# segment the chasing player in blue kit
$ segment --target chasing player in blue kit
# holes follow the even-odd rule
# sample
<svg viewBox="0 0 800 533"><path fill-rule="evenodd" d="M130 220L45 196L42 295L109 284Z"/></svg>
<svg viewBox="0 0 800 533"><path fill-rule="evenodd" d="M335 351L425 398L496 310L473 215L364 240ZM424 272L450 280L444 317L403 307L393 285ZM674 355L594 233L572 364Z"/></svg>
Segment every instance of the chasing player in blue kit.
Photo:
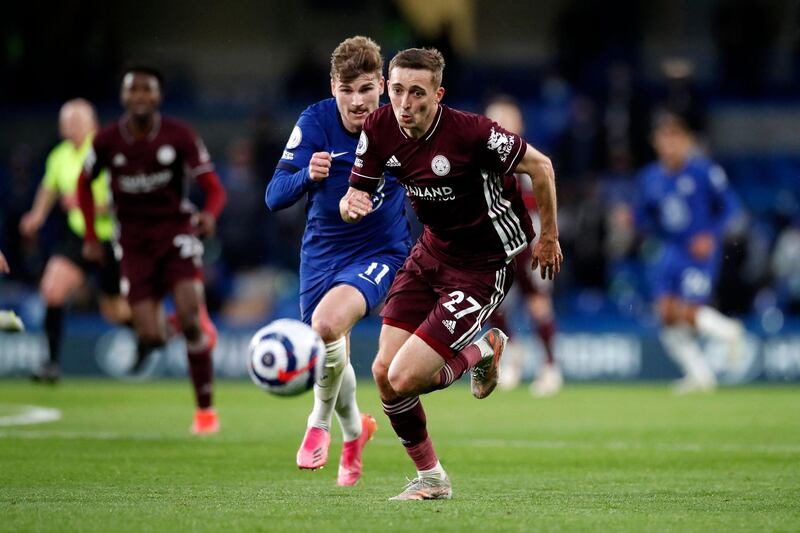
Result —
<svg viewBox="0 0 800 533"><path fill-rule="evenodd" d="M302 469L317 469L326 465L330 438L330 425L334 409L342 427L344 444L340 461L337 484L347 486L355 484L362 474L362 449L377 427L374 418L359 411L356 401L355 371L349 361L349 332L356 323L383 300L410 247L409 227L405 219L405 194L395 178L387 175L373 196L373 212L366 227L344 223L340 211L340 200L348 190L350 171L356 161L356 149L364 121L379 105L379 99L384 90L383 63L379 46L367 37L357 36L345 40L336 47L331 58L331 90L334 97L309 106L298 119L266 192L266 204L273 211L288 207L307 196L307 222L301 249L300 282L300 302L302 317L320 335L326 346L325 370L314 386L315 400L303 441L297 454L297 466Z"/></svg>
<svg viewBox="0 0 800 533"><path fill-rule="evenodd" d="M696 337L698 333L727 342L732 357L743 348L744 329L740 322L725 316L708 304L716 281L721 262L721 241L727 226L741 212L738 198L730 188L724 169L698 151L689 122L677 112L662 109L655 117L652 142L659 160L642 169L639 178L639 194L635 208L636 226L644 233L653 235L660 241L661 247L658 258L648 269L648 276L658 315L663 327L660 336L665 349L685 374L674 389L680 393L712 390L716 385L715 375L704 358Z"/></svg>

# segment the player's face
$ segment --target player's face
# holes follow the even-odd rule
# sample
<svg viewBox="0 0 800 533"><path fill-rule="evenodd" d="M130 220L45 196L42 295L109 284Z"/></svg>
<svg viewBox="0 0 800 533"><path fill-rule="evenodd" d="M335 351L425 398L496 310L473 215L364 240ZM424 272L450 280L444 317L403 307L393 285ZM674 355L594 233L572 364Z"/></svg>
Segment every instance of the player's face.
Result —
<svg viewBox="0 0 800 533"><path fill-rule="evenodd" d="M444 87L435 87L432 72L428 70L424 70L395 67L390 73L389 86L390 98L394 113L399 124L411 137L417 138L422 136L429 128L432 123L438 108L438 104L444 94Z"/></svg>
<svg viewBox="0 0 800 533"><path fill-rule="evenodd" d="M147 117L153 114L159 107L161 100L161 94L158 79L154 76L145 73L133 72L129 72L123 79L121 94L121 101L126 110L132 115L136 117Z"/></svg>
<svg viewBox="0 0 800 533"><path fill-rule="evenodd" d="M96 130L96 125L92 111L88 108L75 105L71 106L67 105L62 108L59 119L59 129L62 137L70 141L77 146L81 145L87 135Z"/></svg>
<svg viewBox="0 0 800 533"><path fill-rule="evenodd" d="M688 158L692 149L692 136L682 127L676 123L670 121L666 121L655 129L653 133L652 141L654 149L660 161L667 167L673 169L677 169L683 166Z"/></svg>
<svg viewBox="0 0 800 533"><path fill-rule="evenodd" d="M524 129L522 117L520 109L514 105L506 103L501 102L490 105L485 112L486 117L498 123L503 128L513 133L521 135Z"/></svg>
<svg viewBox="0 0 800 533"><path fill-rule="evenodd" d="M363 74L350 82L343 82L336 79L331 81L331 89L337 105L343 124L348 131L356 133L360 132L368 115L379 106L379 99L384 90L384 77L377 72L370 74Z"/></svg>

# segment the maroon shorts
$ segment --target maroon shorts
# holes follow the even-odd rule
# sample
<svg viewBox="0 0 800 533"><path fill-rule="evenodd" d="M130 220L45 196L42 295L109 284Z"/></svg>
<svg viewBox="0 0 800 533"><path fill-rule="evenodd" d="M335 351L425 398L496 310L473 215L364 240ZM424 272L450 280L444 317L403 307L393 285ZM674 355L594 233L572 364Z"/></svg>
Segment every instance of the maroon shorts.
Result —
<svg viewBox="0 0 800 533"><path fill-rule="evenodd" d="M171 291L177 282L188 279L202 279L202 265L203 243L183 225L164 224L157 227L137 228L128 232L123 228L119 243L122 249L120 264L122 290L131 304L148 299L160 300Z"/></svg>
<svg viewBox="0 0 800 533"><path fill-rule="evenodd" d="M389 291L382 313L384 323L414 333L445 358L450 358L469 344L495 309L499 306L513 283L514 273L514 262L502 266L496 271L469 271L446 264L434 257L418 243L414 248L396 277Z"/></svg>

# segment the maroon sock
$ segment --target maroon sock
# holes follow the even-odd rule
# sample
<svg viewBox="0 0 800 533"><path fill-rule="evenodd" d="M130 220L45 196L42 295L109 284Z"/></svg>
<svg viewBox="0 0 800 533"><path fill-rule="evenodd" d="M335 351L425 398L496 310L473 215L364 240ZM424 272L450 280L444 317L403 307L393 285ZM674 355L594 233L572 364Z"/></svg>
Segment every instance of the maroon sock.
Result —
<svg viewBox="0 0 800 533"><path fill-rule="evenodd" d="M546 363L551 366L554 362L553 339L556 327L554 320L548 320L538 324L537 329L538 334L540 337L544 346L546 359Z"/></svg>
<svg viewBox="0 0 800 533"><path fill-rule="evenodd" d="M429 436L420 443L414 446L405 448L407 453L414 463L418 471L432 470L438 462L438 458L433 448L432 442Z"/></svg>
<svg viewBox="0 0 800 533"><path fill-rule="evenodd" d="M187 350L190 377L195 393L197 407L203 409L211 408L212 402L213 376L213 366L211 354L211 350L207 347L194 351Z"/></svg>
<svg viewBox="0 0 800 533"><path fill-rule="evenodd" d="M468 369L473 367L481 358L481 353L479 348L474 344L470 344L447 361L440 371L439 376L439 383L434 390L437 390L446 388L459 379Z"/></svg>
<svg viewBox="0 0 800 533"><path fill-rule="evenodd" d="M385 414L389 417L392 427L418 470L428 470L434 467L438 461L426 429L426 416L419 397L399 398L395 400L382 402Z"/></svg>

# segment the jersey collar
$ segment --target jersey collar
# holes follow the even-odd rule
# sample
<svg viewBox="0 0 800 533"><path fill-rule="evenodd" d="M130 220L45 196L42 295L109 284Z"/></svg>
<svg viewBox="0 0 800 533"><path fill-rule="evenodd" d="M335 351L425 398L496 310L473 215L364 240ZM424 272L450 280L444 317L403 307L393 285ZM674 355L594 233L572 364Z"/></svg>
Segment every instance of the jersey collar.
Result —
<svg viewBox="0 0 800 533"><path fill-rule="evenodd" d="M137 140L128 132L127 123L130 115L126 112L120 119L118 123L121 136L128 144L132 144ZM159 112L155 112L154 117L153 126L151 130L145 138L148 142L152 142L156 137L160 131L161 123L161 116Z"/></svg>
<svg viewBox="0 0 800 533"><path fill-rule="evenodd" d="M428 131L420 140L426 141L430 139L436 131L441 120L443 114L443 110L444 106L441 104L439 104L436 117L433 122ZM405 132L398 122L397 123L400 131L404 138L411 139Z"/></svg>

